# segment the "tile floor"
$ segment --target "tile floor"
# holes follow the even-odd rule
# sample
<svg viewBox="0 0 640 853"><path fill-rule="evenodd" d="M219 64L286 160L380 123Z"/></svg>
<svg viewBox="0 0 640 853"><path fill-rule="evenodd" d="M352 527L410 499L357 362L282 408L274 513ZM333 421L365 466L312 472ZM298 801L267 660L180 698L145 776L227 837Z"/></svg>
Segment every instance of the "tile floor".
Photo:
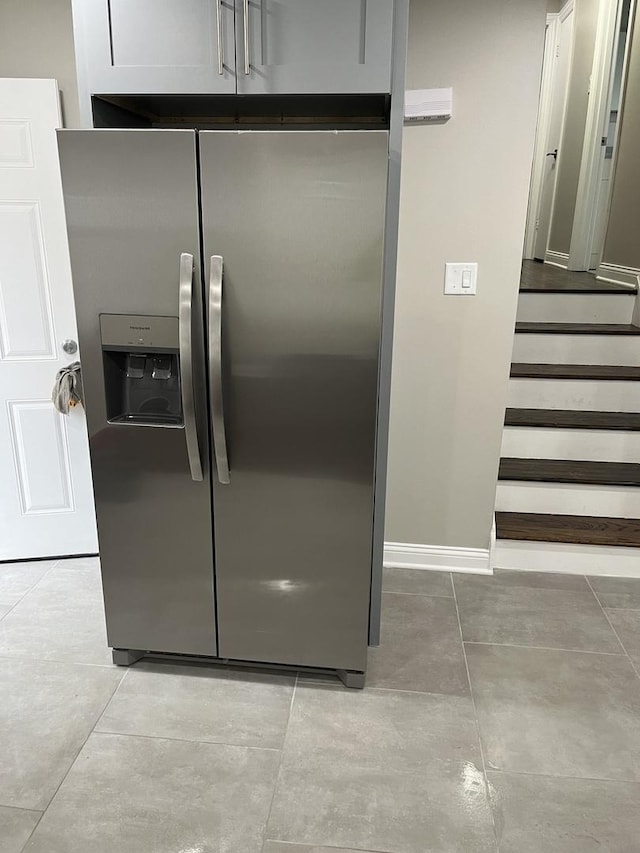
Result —
<svg viewBox="0 0 640 853"><path fill-rule="evenodd" d="M385 577L383 645L371 651L368 685L364 691L349 691L330 679L143 662L128 670L112 667L106 647L97 560L80 560L0 566L0 853L337 853L638 853L640 846L640 580L502 572L490 577L390 570Z"/></svg>

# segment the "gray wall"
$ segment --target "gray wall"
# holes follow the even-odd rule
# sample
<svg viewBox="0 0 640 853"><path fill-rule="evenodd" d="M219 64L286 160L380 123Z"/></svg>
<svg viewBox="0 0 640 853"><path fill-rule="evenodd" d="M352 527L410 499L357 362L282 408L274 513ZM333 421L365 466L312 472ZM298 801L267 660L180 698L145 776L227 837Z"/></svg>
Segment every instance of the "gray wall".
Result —
<svg viewBox="0 0 640 853"><path fill-rule="evenodd" d="M573 29L574 43L563 135L558 163L558 172L555 200L550 233L549 246L551 250L569 254L585 130L590 78L592 68L596 35L599 0L575 0Z"/></svg>
<svg viewBox="0 0 640 853"><path fill-rule="evenodd" d="M640 269L640 14L636 13L629 58L627 85L623 107L621 128L615 174L614 178L609 221L603 256L604 262Z"/></svg>
<svg viewBox="0 0 640 853"><path fill-rule="evenodd" d="M555 13L559 12L563 4L564 6L563 0L548 0L547 5L547 13Z"/></svg>
<svg viewBox="0 0 640 853"><path fill-rule="evenodd" d="M67 127L79 127L80 123L75 72L71 11L71 0L0 0L0 77L56 78L62 94L63 117Z"/></svg>
<svg viewBox="0 0 640 853"><path fill-rule="evenodd" d="M539 92L547 0L411 0L408 88L454 86L454 118L446 124L405 127L394 354L386 540L395 542L487 548L491 528L518 289ZM479 261L478 295L474 297L442 296L445 261Z"/></svg>

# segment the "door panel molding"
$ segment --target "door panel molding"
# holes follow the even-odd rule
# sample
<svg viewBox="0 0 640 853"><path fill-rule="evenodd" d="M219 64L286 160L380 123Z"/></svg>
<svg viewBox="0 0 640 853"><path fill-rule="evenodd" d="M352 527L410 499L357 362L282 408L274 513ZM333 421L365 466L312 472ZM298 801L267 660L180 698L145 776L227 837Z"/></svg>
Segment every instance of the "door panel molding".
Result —
<svg viewBox="0 0 640 853"><path fill-rule="evenodd" d="M33 146L31 132L31 122L27 120L15 119L17 120L2 119L0 123L0 167L23 168L30 168L34 167L33 152Z"/></svg>
<svg viewBox="0 0 640 853"><path fill-rule="evenodd" d="M24 516L42 513L75 512L68 437L63 416L56 412L50 400L10 401L7 405L15 464L16 479L22 512Z"/></svg>
<svg viewBox="0 0 640 853"><path fill-rule="evenodd" d="M51 288L44 242L40 204L36 201L0 202L0 359L7 361L57 359L55 348L55 333L52 310Z"/></svg>

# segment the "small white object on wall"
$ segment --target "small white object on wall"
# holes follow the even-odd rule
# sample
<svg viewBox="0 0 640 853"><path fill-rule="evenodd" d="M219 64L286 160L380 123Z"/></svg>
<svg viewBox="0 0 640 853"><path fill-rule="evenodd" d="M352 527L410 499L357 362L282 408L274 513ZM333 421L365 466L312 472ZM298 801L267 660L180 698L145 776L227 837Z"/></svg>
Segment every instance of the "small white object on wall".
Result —
<svg viewBox="0 0 640 853"><path fill-rule="evenodd" d="M406 122L416 122L445 121L451 118L453 113L453 92L452 87L446 88L407 90L405 94L405 107L404 118Z"/></svg>
<svg viewBox="0 0 640 853"><path fill-rule="evenodd" d="M475 295L477 288L477 281L478 263L445 263L445 282L444 293L447 295Z"/></svg>

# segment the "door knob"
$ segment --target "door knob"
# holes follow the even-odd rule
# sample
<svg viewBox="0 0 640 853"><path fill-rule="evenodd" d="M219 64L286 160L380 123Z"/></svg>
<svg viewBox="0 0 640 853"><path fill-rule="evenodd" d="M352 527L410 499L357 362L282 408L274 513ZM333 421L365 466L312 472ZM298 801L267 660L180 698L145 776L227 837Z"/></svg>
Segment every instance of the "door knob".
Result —
<svg viewBox="0 0 640 853"><path fill-rule="evenodd" d="M62 344L62 348L65 353L69 355L73 355L77 352L78 348L77 342L71 339L66 339Z"/></svg>
<svg viewBox="0 0 640 853"><path fill-rule="evenodd" d="M556 162L558 154L558 149L556 148L555 150L546 154L547 157L552 156Z"/></svg>

